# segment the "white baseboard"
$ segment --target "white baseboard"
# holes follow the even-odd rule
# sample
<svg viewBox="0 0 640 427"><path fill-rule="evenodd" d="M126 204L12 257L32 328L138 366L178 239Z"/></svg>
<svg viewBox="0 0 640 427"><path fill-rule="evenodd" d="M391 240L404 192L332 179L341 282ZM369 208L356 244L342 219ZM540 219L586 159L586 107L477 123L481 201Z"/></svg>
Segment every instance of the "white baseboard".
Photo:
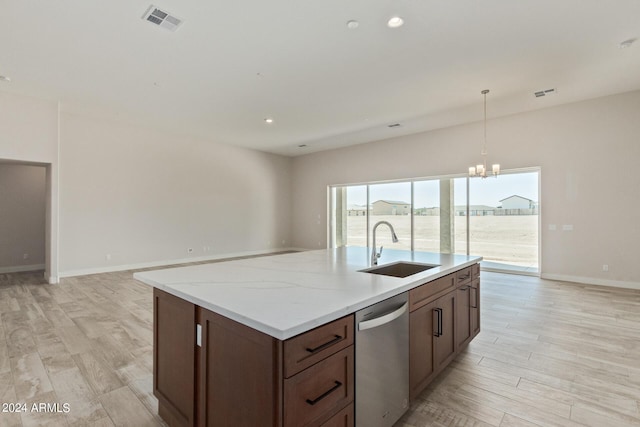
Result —
<svg viewBox="0 0 640 427"><path fill-rule="evenodd" d="M294 248L275 248L264 250L239 252L233 253L217 254L215 255L187 258L140 263L84 269L59 272L59 278L80 276L85 275L131 270L159 267L197 262L218 260L245 256L266 255L286 251L298 251Z"/></svg>
<svg viewBox="0 0 640 427"><path fill-rule="evenodd" d="M622 288L640 290L640 283L636 282L619 281L575 276L543 273L541 276L542 279L571 282L580 284L584 284L602 286Z"/></svg>
<svg viewBox="0 0 640 427"><path fill-rule="evenodd" d="M4 267L0 267L0 274L5 273L9 273L24 272L31 271L44 270L45 268L45 264L36 264L34 265L26 265L16 266Z"/></svg>

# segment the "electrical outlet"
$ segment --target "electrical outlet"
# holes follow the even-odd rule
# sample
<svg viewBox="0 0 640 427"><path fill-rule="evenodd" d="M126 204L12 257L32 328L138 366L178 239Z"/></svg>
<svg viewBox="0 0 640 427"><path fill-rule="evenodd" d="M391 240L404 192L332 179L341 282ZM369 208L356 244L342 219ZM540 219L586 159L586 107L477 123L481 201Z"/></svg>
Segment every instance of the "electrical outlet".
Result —
<svg viewBox="0 0 640 427"><path fill-rule="evenodd" d="M549 227L548 227L550 231L554 231L558 229L557 228L556 224L549 224Z"/></svg>
<svg viewBox="0 0 640 427"><path fill-rule="evenodd" d="M23 254L23 259L26 260L29 258L29 254L28 253L24 253L26 254Z"/></svg>
<svg viewBox="0 0 640 427"><path fill-rule="evenodd" d="M602 269L602 271L607 272L609 271L609 267L608 264L603 264Z"/></svg>
<svg viewBox="0 0 640 427"><path fill-rule="evenodd" d="M111 254L106 254L105 256L105 260L109 261L110 259L111 261Z"/></svg>
<svg viewBox="0 0 640 427"><path fill-rule="evenodd" d="M573 231L573 225L571 224L564 224L566 225L562 225L562 230L565 231Z"/></svg>

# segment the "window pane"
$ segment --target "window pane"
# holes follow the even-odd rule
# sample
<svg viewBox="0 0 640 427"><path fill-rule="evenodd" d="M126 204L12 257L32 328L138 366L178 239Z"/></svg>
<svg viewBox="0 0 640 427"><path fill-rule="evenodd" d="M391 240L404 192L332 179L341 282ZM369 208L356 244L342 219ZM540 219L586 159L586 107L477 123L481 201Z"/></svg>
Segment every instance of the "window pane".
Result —
<svg viewBox="0 0 640 427"><path fill-rule="evenodd" d="M381 225L376 232L376 244L378 247L382 245L389 249L398 249L411 250L411 186L410 182L399 182L401 183L378 184L369 186L370 202L370 227L373 231L374 226L380 221L387 221L393 226L399 240L398 244L392 242L391 233L387 226Z"/></svg>
<svg viewBox="0 0 640 427"><path fill-rule="evenodd" d="M470 253L484 256L483 265L498 268L517 269L537 272L538 268L538 172L502 174L496 179L470 179Z"/></svg>
<svg viewBox="0 0 640 427"><path fill-rule="evenodd" d="M414 182L414 249L419 251L440 252L440 247L441 230L440 227L441 222L440 195L440 180L430 180L428 181L420 181Z"/></svg>

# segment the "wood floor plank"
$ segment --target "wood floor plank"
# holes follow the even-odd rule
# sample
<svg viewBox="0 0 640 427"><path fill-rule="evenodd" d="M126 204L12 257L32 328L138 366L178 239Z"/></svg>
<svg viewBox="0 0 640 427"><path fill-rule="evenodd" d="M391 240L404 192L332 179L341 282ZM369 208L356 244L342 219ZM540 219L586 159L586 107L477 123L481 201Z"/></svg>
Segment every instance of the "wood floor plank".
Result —
<svg viewBox="0 0 640 427"><path fill-rule="evenodd" d="M0 373L0 403L14 403L18 402L13 384L12 372L6 372L4 373ZM19 412L7 412L0 414L0 427L12 427L21 426L22 424Z"/></svg>
<svg viewBox="0 0 640 427"><path fill-rule="evenodd" d="M51 391L33 398L26 399L26 403L28 410L20 413L20 415L23 427L60 427L69 426L63 411L62 403L54 392ZM51 406L42 407L41 404L51 404Z"/></svg>
<svg viewBox="0 0 640 427"><path fill-rule="evenodd" d="M140 427L153 426L157 426L158 422L154 417L136 397L127 385L100 396L100 401L111 419L116 426L136 426Z"/></svg>
<svg viewBox="0 0 640 427"><path fill-rule="evenodd" d="M506 413L499 427L539 427L542 425L527 421L513 415Z"/></svg>
<svg viewBox="0 0 640 427"><path fill-rule="evenodd" d="M53 391L53 388L51 384L45 368L38 353L34 352L26 355L11 358L11 363L14 382L14 386L17 398L21 401L34 398Z"/></svg>
<svg viewBox="0 0 640 427"><path fill-rule="evenodd" d="M81 373L95 394L99 396L116 389L120 388L124 385L120 380L116 374L102 358L100 355L93 351L77 354L72 356Z"/></svg>
<svg viewBox="0 0 640 427"><path fill-rule="evenodd" d="M106 412L77 367L58 372L50 375L51 381L58 397L62 403L69 403L70 411L65 414L68 422L72 425L93 425L96 421L108 416Z"/></svg>

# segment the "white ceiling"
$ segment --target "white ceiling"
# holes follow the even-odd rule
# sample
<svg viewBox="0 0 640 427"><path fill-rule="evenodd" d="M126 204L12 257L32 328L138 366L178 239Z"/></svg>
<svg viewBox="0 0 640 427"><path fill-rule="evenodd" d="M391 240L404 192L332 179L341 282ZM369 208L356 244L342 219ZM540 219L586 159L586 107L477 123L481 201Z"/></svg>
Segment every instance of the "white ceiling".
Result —
<svg viewBox="0 0 640 427"><path fill-rule="evenodd" d="M620 42L640 36L640 0L275 0L153 0L153 4L185 20L175 34L140 19L152 1L148 0L0 0L0 75L10 76L11 82L0 81L2 91L60 100L64 111L109 117L212 140L286 155L301 154L474 121L482 119L482 89L489 88L488 109L492 117L633 90L640 89L640 40L628 49L619 49ZM388 29L385 22L393 15L403 16L406 25L397 29ZM532 92L556 87L559 94L536 99ZM361 24L356 30L347 29L346 22L353 19ZM272 116L275 122L267 126L263 118ZM402 127L388 128L391 123L402 123Z"/></svg>

